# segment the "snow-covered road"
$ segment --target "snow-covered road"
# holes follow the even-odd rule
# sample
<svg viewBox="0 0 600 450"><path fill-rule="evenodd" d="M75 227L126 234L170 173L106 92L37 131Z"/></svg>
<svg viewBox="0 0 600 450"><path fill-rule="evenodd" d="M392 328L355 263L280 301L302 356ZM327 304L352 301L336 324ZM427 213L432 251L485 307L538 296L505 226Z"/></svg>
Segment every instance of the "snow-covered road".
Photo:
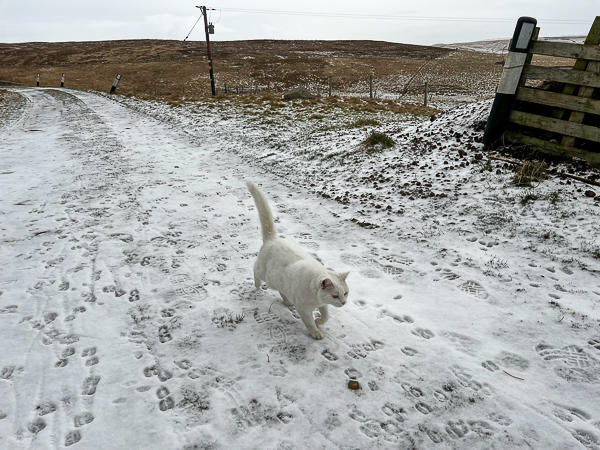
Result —
<svg viewBox="0 0 600 450"><path fill-rule="evenodd" d="M533 281L527 296L519 274L489 283L478 268L464 262L466 257L497 245L498 267L502 262L501 244L447 234L444 251L338 219L343 206L315 196L294 183L293 175L285 183L227 150L227 140L205 139L92 93L53 89L23 89L18 92L26 99L0 128L0 448L193 449L545 448L600 448L600 345L599 318L600 282L594 272L531 265ZM350 301L344 308L332 310L323 341L312 340L295 311L285 306L273 291L254 290L251 265L260 246L258 218L244 180L256 181L271 201L279 234L297 242L336 271L349 270ZM589 325L579 330L553 314L552 302L584 311ZM586 289L565 289L560 299L552 285L570 286L574 278ZM347 389L350 378L361 383L358 391Z"/></svg>

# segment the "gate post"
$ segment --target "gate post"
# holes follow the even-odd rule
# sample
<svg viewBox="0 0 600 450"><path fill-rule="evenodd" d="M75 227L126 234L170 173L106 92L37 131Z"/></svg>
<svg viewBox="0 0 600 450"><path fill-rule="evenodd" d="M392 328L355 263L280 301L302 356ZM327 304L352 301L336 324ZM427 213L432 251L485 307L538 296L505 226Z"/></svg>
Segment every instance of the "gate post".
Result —
<svg viewBox="0 0 600 450"><path fill-rule="evenodd" d="M113 94L115 91L118 85L121 78L121 74L117 74L117 75L114 81L110 91L109 94Z"/></svg>
<svg viewBox="0 0 600 450"><path fill-rule="evenodd" d="M483 137L483 144L489 146L500 137L506 124L516 93L526 60L528 48L537 23L536 18L526 17L522 17L518 19L503 69Z"/></svg>

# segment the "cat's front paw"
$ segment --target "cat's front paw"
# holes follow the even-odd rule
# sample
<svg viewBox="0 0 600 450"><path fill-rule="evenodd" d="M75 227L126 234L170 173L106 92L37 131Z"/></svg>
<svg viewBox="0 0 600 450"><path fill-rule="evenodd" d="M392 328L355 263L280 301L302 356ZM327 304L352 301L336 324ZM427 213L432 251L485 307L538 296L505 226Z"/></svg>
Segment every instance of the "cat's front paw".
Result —
<svg viewBox="0 0 600 450"><path fill-rule="evenodd" d="M320 340L324 338L323 334L320 330L316 330L316 331L311 332L311 336L315 339Z"/></svg>

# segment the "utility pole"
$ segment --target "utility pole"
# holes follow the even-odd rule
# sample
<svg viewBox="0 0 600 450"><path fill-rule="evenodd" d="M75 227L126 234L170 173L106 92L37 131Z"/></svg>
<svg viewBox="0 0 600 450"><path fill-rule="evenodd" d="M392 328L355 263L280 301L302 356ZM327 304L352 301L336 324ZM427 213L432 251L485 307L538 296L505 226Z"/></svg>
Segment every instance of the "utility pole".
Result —
<svg viewBox="0 0 600 450"><path fill-rule="evenodd" d="M209 67L210 78L212 95L215 96L216 94L214 77L212 60L210 47L209 34L209 27L207 17L207 10L206 6L197 6L197 8L200 8L204 17L205 34L206 38L207 50L207 55Z"/></svg>

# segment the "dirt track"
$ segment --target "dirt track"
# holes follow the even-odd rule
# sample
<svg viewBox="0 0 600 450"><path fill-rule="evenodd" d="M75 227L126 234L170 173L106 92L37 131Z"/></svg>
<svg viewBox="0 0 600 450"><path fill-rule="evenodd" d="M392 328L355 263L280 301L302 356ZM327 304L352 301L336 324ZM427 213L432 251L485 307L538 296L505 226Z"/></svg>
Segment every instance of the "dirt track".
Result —
<svg viewBox="0 0 600 450"><path fill-rule="evenodd" d="M567 201L584 195L556 178L539 187L540 199L523 206L506 173L486 172L459 162L469 136L441 134L463 124L469 135L476 133L468 107L432 121L414 123L406 131L411 141L364 160L364 166L379 176L392 169L394 180L353 176L352 167L362 168L360 159L347 170L335 158L311 159L305 151L320 142L312 138L298 144L266 139L265 128L247 126L245 119L205 105L195 113L136 100L58 89L19 89L8 97L12 109L0 120L1 185L0 340L4 345L0 361L0 439L10 449L83 448L256 448L266 442L274 449L338 448L598 448L600 415L596 399L600 362L598 252L589 238L597 227L597 205ZM284 306L274 291L255 290L251 268L260 243L257 214L243 182L249 178L261 183L275 213L278 232L319 256L327 267L351 271L351 300L344 308L333 310L322 341L312 340L294 309ZM415 197L388 195L389 201L407 208L398 215L366 210L354 202L342 203L317 196L308 183L325 181L301 177L312 167L341 189L367 195L403 185L407 192L427 177L447 195ZM359 131L321 130L321 141L350 150ZM301 116L289 110L292 119L282 124L278 134L302 135ZM353 215L382 226L370 230L350 220ZM551 190L562 199L553 205L543 193ZM346 384L353 377L362 388L352 392Z"/></svg>

